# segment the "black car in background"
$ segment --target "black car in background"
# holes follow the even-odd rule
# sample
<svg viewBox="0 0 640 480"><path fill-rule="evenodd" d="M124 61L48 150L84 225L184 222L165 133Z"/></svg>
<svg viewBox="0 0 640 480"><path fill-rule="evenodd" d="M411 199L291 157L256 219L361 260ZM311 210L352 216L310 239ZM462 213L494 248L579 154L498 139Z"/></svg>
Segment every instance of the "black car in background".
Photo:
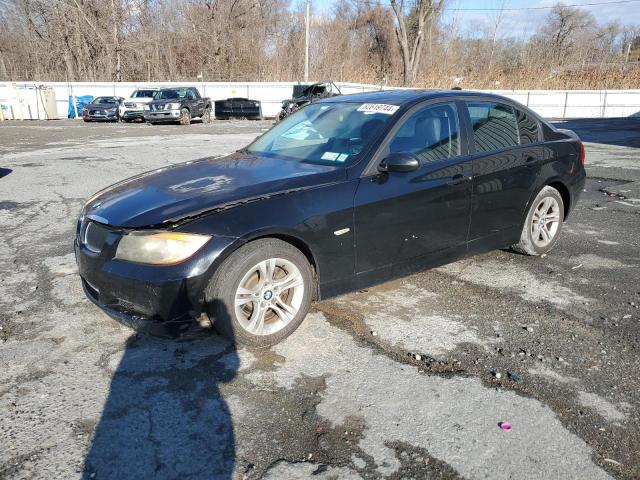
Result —
<svg viewBox="0 0 640 480"><path fill-rule="evenodd" d="M103 96L96 98L82 110L82 117L85 122L98 121L119 121L119 108L122 104L124 98L113 96Z"/></svg>
<svg viewBox="0 0 640 480"><path fill-rule="evenodd" d="M294 85L293 94L293 98L282 102L282 108L276 118L277 122L281 120L292 113L309 104L322 99L342 95L341 91L334 82L329 81L315 83L310 85Z"/></svg>
<svg viewBox="0 0 640 480"><path fill-rule="evenodd" d="M211 110L212 106L210 98L202 97L196 87L173 87L171 88L163 88L154 93L153 100L144 106L144 118L147 123L151 124L172 122L184 125L190 125L192 119L196 118L200 118L203 123L209 123L211 120Z"/></svg>
<svg viewBox="0 0 640 480"><path fill-rule="evenodd" d="M226 120L231 118L252 119L260 120L263 118L262 113L262 109L260 101L239 97L235 97L224 100L218 100L214 102L215 108L215 119Z"/></svg>
<svg viewBox="0 0 640 480"><path fill-rule="evenodd" d="M547 254L558 240L564 222L578 200L585 182L584 147L572 131L556 129L523 105L503 97L472 92L399 90L351 95L321 100L284 119L247 147L228 156L178 164L134 177L101 191L87 201L78 219L75 249L79 272L86 295L109 315L137 329L174 334L204 313L218 330L239 342L259 346L271 345L290 335L302 322L313 300L320 300L482 252L507 247L528 255Z"/></svg>

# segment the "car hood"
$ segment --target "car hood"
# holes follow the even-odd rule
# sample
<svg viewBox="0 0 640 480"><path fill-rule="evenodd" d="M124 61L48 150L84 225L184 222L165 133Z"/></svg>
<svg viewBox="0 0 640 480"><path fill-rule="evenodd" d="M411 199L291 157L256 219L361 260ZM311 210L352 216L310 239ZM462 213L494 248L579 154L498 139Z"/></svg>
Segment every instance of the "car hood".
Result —
<svg viewBox="0 0 640 480"><path fill-rule="evenodd" d="M183 99L177 98L173 99L170 99L152 100L148 102L151 105L155 104L162 105L169 103L181 103Z"/></svg>
<svg viewBox="0 0 640 480"><path fill-rule="evenodd" d="M238 152L225 157L213 157L175 165L139 175L111 186L93 196L86 204L83 213L102 223L125 228L141 228L156 227L174 223L214 210L232 207L246 201L258 200L278 194L284 194L342 180L346 177L345 168L313 164L278 158L274 158Z"/></svg>

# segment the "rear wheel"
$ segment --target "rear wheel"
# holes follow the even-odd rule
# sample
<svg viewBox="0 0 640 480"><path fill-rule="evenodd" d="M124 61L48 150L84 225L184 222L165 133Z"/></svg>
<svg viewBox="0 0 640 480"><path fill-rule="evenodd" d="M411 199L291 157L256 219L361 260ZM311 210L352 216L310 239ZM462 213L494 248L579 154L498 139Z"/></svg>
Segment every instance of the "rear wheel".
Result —
<svg viewBox="0 0 640 480"><path fill-rule="evenodd" d="M206 108L201 118L202 122L206 124L210 123L211 121L211 110L210 108Z"/></svg>
<svg viewBox="0 0 640 480"><path fill-rule="evenodd" d="M190 125L191 121L191 116L190 111L186 108L182 108L180 112L180 116L179 121L180 125Z"/></svg>
<svg viewBox="0 0 640 480"><path fill-rule="evenodd" d="M311 268L304 254L289 244L277 239L260 239L243 246L226 259L217 270L207 288L205 294L208 312L218 331L237 343L259 347L266 347L279 342L295 331L304 319L309 309L312 297L313 281Z"/></svg>
<svg viewBox="0 0 640 480"><path fill-rule="evenodd" d="M547 253L553 248L559 237L561 231L564 219L564 206L562 198L558 190L550 186L545 186L538 194L532 203L524 224L520 240L517 244L511 247L516 251L528 255L539 255Z"/></svg>

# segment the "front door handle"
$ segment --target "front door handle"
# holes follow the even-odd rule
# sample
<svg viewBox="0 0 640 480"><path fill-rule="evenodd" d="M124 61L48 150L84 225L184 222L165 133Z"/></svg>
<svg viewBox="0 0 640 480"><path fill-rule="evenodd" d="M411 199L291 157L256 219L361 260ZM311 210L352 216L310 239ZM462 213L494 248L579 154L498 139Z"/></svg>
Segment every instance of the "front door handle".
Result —
<svg viewBox="0 0 640 480"><path fill-rule="evenodd" d="M525 160L525 166L528 167L533 167L537 165L537 158L533 156L527 156Z"/></svg>

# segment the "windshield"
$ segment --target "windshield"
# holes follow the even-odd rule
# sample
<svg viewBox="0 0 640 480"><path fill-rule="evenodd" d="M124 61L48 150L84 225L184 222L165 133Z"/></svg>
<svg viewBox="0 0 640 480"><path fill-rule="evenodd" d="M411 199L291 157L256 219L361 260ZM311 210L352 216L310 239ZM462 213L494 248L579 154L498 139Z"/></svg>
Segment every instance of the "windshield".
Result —
<svg viewBox="0 0 640 480"><path fill-rule="evenodd" d="M136 91L135 91L131 98L150 98L154 96L155 91L153 90L138 90Z"/></svg>
<svg viewBox="0 0 640 480"><path fill-rule="evenodd" d="M156 92L153 96L154 100L170 99L174 99L183 98L186 94L186 89L170 89L166 90L160 90Z"/></svg>
<svg viewBox="0 0 640 480"><path fill-rule="evenodd" d="M117 103L117 102L116 98L112 97L98 97L92 102L95 104L113 104Z"/></svg>
<svg viewBox="0 0 640 480"><path fill-rule="evenodd" d="M390 119L399 107L391 105L352 103L314 103L286 118L266 133L247 148L248 152L308 162L339 165L353 161L361 152L365 150Z"/></svg>

